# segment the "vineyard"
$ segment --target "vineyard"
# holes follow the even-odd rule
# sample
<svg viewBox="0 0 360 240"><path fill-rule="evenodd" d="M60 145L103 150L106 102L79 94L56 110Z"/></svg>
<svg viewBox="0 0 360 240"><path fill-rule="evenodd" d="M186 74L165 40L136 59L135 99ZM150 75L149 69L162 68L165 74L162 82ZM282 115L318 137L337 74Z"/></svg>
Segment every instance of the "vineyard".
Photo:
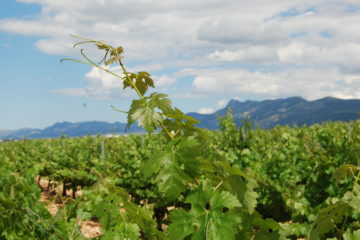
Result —
<svg viewBox="0 0 360 240"><path fill-rule="evenodd" d="M195 185L188 185L175 199L176 185L168 182L169 186L159 186L158 180L147 175L150 160L166 146L166 139L160 135L132 135L115 138L91 137L69 139L65 138L44 140L26 140L0 143L1 175L0 179L1 239L84 239L78 220L95 220L101 227L100 239L183 239L188 235L198 234L197 238L193 237L188 239L295 239L307 237L310 231L309 239L332 237L336 239L359 239L360 230L360 192L357 173L360 159L360 122L342 123L330 123L301 128L277 127L271 130L251 129L245 127L236 128L230 113L220 121L222 131L208 132L209 136L198 158L213 159L223 164L215 166L193 166L195 171L213 172L215 167L218 174L212 183L204 181L201 186L202 192ZM47 203L39 202L41 191L52 193L51 201L62 203L53 217L46 208ZM211 235L206 238L201 235L202 212L208 211L214 222ZM48 185L40 189L37 180L46 179ZM228 172L235 173L234 179L226 179ZM237 189L238 198L234 193L230 194L229 189ZM192 155L191 150L180 154ZM201 182L204 177L200 176L197 181ZM59 186L61 191L55 191ZM164 187L167 193L164 197Z"/></svg>
<svg viewBox="0 0 360 240"><path fill-rule="evenodd" d="M144 128L148 134L140 135L129 135L115 138L95 137L11 141L0 143L0 239L12 240L19 239L86 239L123 240L127 239L170 240L266 240L307 239L360 240L360 121L347 122L330 122L309 127L278 127L268 130L253 127L247 119L235 124L231 110L219 120L220 131L209 131L197 127L198 121L174 107L166 94L153 92L148 95L148 90L154 87L154 82L148 72L128 73L123 63L123 47L114 48L101 41L79 38L83 40L73 46L91 43L106 53L101 61L106 65L118 63L122 70L121 74L114 73L87 57L82 48L81 55L85 60L62 59L90 65L119 78L125 88L132 89L139 98L133 100L129 111L114 109L128 116L128 127L135 123ZM99 230L90 236L85 227Z"/></svg>

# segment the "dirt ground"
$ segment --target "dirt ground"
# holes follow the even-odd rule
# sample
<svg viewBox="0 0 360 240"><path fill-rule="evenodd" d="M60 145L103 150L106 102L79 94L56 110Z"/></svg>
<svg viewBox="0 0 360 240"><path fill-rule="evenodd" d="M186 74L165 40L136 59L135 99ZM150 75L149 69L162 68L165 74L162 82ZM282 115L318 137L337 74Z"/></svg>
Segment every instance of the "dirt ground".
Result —
<svg viewBox="0 0 360 240"><path fill-rule="evenodd" d="M39 185L42 190L41 195L39 201L43 203L51 215L55 215L63 205L63 199L60 197L62 192L62 185L53 186L48 189L49 181L45 179L37 179ZM101 227L98 222L89 220L85 221L78 219L77 224L79 224L82 233L85 237L90 239L99 236L101 233ZM66 198L72 198L72 189L68 189L66 194L67 194ZM75 196L80 196L82 191L77 191Z"/></svg>

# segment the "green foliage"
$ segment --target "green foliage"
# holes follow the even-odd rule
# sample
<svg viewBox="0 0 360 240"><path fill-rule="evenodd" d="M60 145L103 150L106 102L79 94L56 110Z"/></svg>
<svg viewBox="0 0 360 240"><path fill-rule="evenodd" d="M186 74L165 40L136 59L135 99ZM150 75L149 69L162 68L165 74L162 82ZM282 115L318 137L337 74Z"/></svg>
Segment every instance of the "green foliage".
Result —
<svg viewBox="0 0 360 240"><path fill-rule="evenodd" d="M226 191L229 191L236 195L244 208L249 212L253 212L257 204L256 199L259 195L253 189L257 187L257 183L251 178L245 174L245 173L235 166L230 166L229 162L223 161L205 161L202 166L205 171L207 171L207 177L214 185L218 184L218 187Z"/></svg>
<svg viewBox="0 0 360 240"><path fill-rule="evenodd" d="M40 221L50 219L50 215L46 210L42 204L38 202L39 194L39 190L32 177L31 171L24 171L21 173L12 172L11 167L4 164L2 164L0 170L0 210L1 214L0 223L0 240L2 235L6 239L17 239L21 238L36 239L36 236L41 236L45 238L49 236L49 234L46 223Z"/></svg>
<svg viewBox="0 0 360 240"><path fill-rule="evenodd" d="M171 105L171 101L168 99L166 94L152 93L149 97L145 97L138 100L133 101L128 114L128 123L127 127L129 128L134 122L138 121L138 125L144 128L148 133L152 133L156 129L161 126L164 120L161 113L157 112L157 108L165 113L172 111Z"/></svg>
<svg viewBox="0 0 360 240"><path fill-rule="evenodd" d="M206 240L235 239L236 229L236 225L241 222L241 218L234 212L235 207L240 207L241 205L235 196L228 192L223 192L215 191L208 187L203 190L197 189L186 198L185 202L191 204L191 211L186 211L182 209L174 210L170 213L170 220L173 224L170 224L168 233L169 239L183 239L188 236L192 236L190 239Z"/></svg>
<svg viewBox="0 0 360 240"><path fill-rule="evenodd" d="M199 176L201 170L198 168L199 162L196 157L199 157L200 150L199 152L200 143L193 138L189 137L185 138L178 138L168 143L163 152L159 153L144 164L143 172L145 177L147 177L157 174L153 181L158 184L159 190L170 202L176 199L187 189L187 185L191 185L195 177Z"/></svg>
<svg viewBox="0 0 360 240"><path fill-rule="evenodd" d="M79 217L85 220L96 217L98 219L101 225L102 232L101 239L140 239L141 233L149 239L161 239L161 233L156 228L156 223L152 218L153 212L130 201L130 196L124 189L117 187L111 179L104 179L85 192L82 198L86 201L81 202L78 212Z"/></svg>
<svg viewBox="0 0 360 240"><path fill-rule="evenodd" d="M283 230L282 229L278 223L271 219L263 219L261 215L255 212L255 213L248 214L250 213L243 213L244 224L242 225L240 230L238 234L238 238L236 239L247 239L268 240L276 240L280 238L279 230Z"/></svg>
<svg viewBox="0 0 360 240"><path fill-rule="evenodd" d="M346 232L343 237L344 237L344 240L355 240L360 239L360 230L356 230L358 231L355 231L352 233L349 231Z"/></svg>
<svg viewBox="0 0 360 240"><path fill-rule="evenodd" d="M342 180L347 178L351 178L355 177L355 174L360 171L360 166L356 166L351 164L345 164L341 166L334 172L333 176L334 180L338 183Z"/></svg>
<svg viewBox="0 0 360 240"><path fill-rule="evenodd" d="M349 207L346 203L340 202L339 202L325 208L320 211L316 219L313 223L310 230L309 235L309 240L316 240L322 235L329 232L334 229L335 229L337 224L341 223L345 217L349 212Z"/></svg>

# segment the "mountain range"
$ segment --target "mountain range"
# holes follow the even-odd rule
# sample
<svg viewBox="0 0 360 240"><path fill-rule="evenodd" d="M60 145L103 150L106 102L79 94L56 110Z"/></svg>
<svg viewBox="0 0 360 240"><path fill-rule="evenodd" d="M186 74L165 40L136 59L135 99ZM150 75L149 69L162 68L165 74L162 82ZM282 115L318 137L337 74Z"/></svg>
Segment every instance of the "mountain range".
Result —
<svg viewBox="0 0 360 240"><path fill-rule="evenodd" d="M348 121L355 120L360 118L360 100L347 100L328 97L312 101L308 101L300 97L289 97L291 98L260 101L249 101L242 102L235 100L230 100L226 107L212 114L189 113L188 115L192 116L200 121L199 127L211 129L217 129L218 116L224 116L230 107L233 111L235 122L239 123L244 117L244 113L248 113L250 117L251 122L256 125L263 128L268 129L278 125L300 126L305 125L309 126L315 124L327 121Z"/></svg>
<svg viewBox="0 0 360 240"><path fill-rule="evenodd" d="M49 127L42 129L36 129L28 128L10 131L0 131L0 139L21 139L28 138L26 139L43 138L57 138L65 135L69 137L74 137L90 135L99 135L116 134L120 134L142 132L142 128L134 125L129 129L125 130L127 124L118 122L113 123L109 123L100 121L90 121L86 122L79 122L75 123L67 122L56 123Z"/></svg>
<svg viewBox="0 0 360 240"><path fill-rule="evenodd" d="M250 121L257 126L268 129L278 125L300 126L305 125L309 126L313 124L321 123L327 121L348 121L355 120L360 118L360 100L346 100L328 97L312 101L308 101L300 97L289 97L291 98L260 101L249 101L242 102L235 100L230 100L226 107L211 114L190 113L186 114L193 117L200 121L199 127L213 130L218 128L218 116L224 116L228 110L228 107L232 109L235 121L239 124L246 112L250 117ZM56 138L65 135L69 137L73 137L89 135L122 134L128 133L143 132L143 130L134 124L131 128L125 131L126 124L118 122L111 123L96 121L74 123L66 122L56 123L49 127L42 129L22 129L10 131L6 130L0 132L0 139L47 138Z"/></svg>

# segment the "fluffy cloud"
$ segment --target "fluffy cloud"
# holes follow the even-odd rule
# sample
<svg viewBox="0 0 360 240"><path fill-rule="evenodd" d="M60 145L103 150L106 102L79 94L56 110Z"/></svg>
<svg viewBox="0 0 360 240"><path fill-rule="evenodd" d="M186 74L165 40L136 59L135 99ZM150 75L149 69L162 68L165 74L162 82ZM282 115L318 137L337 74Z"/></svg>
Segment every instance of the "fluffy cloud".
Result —
<svg viewBox="0 0 360 240"><path fill-rule="evenodd" d="M169 0L165 1L145 0L126 1L122 0L18 0L25 4L41 4L42 10L36 18L27 19L0 19L0 31L40 37L35 47L48 54L76 56L71 46L74 40L67 36L74 34L108 41L112 44L125 46L125 62L138 71L144 70L153 73L157 86L168 89L172 86L183 88L182 77L187 76L193 77L194 91L187 91L186 94L174 93L173 96L205 96L231 92L233 96L244 94L256 97L270 98L298 95L312 99L328 95L347 98L359 97L360 28L358 23L360 19L359 2L354 0L315 1L307 0L259 0L255 1L235 0ZM61 90L65 94L75 95L85 93L89 96L97 98L120 98L130 94L121 90L121 82L106 74L93 69L85 76L86 84L83 90Z"/></svg>
<svg viewBox="0 0 360 240"><path fill-rule="evenodd" d="M269 44L280 41L284 40L286 37L286 33L282 31L282 25L277 21L264 21L263 16L249 15L241 16L226 16L209 20L202 23L197 32L197 35L200 40L204 40L223 43L243 43L264 44Z"/></svg>
<svg viewBox="0 0 360 240"><path fill-rule="evenodd" d="M154 76L155 86L156 87L162 88L170 86L176 83L177 80L174 78L167 75L163 75L159 76Z"/></svg>
<svg viewBox="0 0 360 240"><path fill-rule="evenodd" d="M221 108L225 107L228 102L228 100L226 99L221 99L217 102L217 106Z"/></svg>
<svg viewBox="0 0 360 240"><path fill-rule="evenodd" d="M198 112L198 113L203 114L210 114L214 112L214 109L210 108L201 108Z"/></svg>
<svg viewBox="0 0 360 240"><path fill-rule="evenodd" d="M223 51L219 51L217 50L209 55L209 59L216 60L228 62L257 62L261 61L262 63L274 61L278 60L277 59L276 52L277 54L276 49L271 48L260 45L258 46L254 46L234 51L225 50Z"/></svg>
<svg viewBox="0 0 360 240"><path fill-rule="evenodd" d="M316 99L325 96L331 96L348 99L353 98L360 98L360 76L349 74L345 75L334 69L323 69L319 70L307 69L300 71L296 69L267 73L261 72L252 72L243 70L231 69L224 70L220 69L216 70L209 70L193 71L191 74L195 76L193 84L197 91L212 94L218 92L226 92L232 95L247 95L252 94L262 98L275 98L280 96L285 97L300 95L309 99Z"/></svg>
<svg viewBox="0 0 360 240"><path fill-rule="evenodd" d="M82 88L70 88L66 89L62 89L52 90L51 93L72 96L80 97L87 96L87 95L86 91Z"/></svg>

